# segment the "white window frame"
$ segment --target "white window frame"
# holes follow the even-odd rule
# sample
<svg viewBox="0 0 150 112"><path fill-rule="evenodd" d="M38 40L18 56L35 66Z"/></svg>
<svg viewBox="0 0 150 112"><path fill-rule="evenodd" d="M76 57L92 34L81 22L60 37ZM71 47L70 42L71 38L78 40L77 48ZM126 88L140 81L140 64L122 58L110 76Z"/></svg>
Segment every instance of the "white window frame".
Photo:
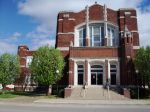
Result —
<svg viewBox="0 0 150 112"><path fill-rule="evenodd" d="M32 62L33 56L27 56L26 59L26 67L28 68Z"/></svg>

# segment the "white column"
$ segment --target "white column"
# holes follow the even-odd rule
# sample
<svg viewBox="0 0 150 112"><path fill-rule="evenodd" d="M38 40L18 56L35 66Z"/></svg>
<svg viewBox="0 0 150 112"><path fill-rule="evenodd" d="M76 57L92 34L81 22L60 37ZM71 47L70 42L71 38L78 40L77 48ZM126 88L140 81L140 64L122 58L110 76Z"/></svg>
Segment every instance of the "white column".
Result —
<svg viewBox="0 0 150 112"><path fill-rule="evenodd" d="M110 81L111 76L110 78L110 61L108 59L108 78Z"/></svg>
<svg viewBox="0 0 150 112"><path fill-rule="evenodd" d="M89 38L89 8L87 4L86 9L86 38L90 39Z"/></svg>
<svg viewBox="0 0 150 112"><path fill-rule="evenodd" d="M92 85L91 84L91 68L88 60L88 86Z"/></svg>
<svg viewBox="0 0 150 112"><path fill-rule="evenodd" d="M105 40L109 41L108 40L107 38L108 38L107 25L107 7L108 6L104 5L104 30ZM108 45L108 42L107 43Z"/></svg>

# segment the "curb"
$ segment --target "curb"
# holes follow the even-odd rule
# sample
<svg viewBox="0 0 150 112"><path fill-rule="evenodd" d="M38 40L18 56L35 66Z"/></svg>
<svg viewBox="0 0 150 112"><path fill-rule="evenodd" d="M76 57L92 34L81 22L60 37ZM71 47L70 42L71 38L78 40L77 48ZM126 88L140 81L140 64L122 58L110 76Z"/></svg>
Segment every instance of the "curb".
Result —
<svg viewBox="0 0 150 112"><path fill-rule="evenodd" d="M34 103L40 103L55 104L80 104L85 105L94 104L92 105L96 104L99 105L97 104L102 105L106 105L104 104L109 105L114 105L112 104L117 105L150 105L150 100L128 100L124 101L120 100L62 100L56 99L54 100L50 99L52 100L45 99L42 99L34 101Z"/></svg>

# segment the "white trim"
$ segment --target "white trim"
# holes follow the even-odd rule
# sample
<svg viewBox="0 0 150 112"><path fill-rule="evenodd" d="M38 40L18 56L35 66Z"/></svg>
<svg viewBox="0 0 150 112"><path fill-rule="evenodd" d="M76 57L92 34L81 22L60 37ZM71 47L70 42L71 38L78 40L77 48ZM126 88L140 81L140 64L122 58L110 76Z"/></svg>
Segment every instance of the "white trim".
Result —
<svg viewBox="0 0 150 112"><path fill-rule="evenodd" d="M126 18L123 16L118 17L121 19L122 18Z"/></svg>
<svg viewBox="0 0 150 112"><path fill-rule="evenodd" d="M75 21L75 18L70 18L67 20L71 20Z"/></svg>
<svg viewBox="0 0 150 112"><path fill-rule="evenodd" d="M130 32L134 33L138 33L138 31L137 30L133 30ZM125 31L120 31L120 33L124 32Z"/></svg>
<svg viewBox="0 0 150 112"><path fill-rule="evenodd" d="M121 8L118 10L136 10L133 8Z"/></svg>
<svg viewBox="0 0 150 112"><path fill-rule="evenodd" d="M63 21L63 19L58 19L58 21Z"/></svg>
<svg viewBox="0 0 150 112"><path fill-rule="evenodd" d="M27 67L24 65L20 65L20 67Z"/></svg>
<svg viewBox="0 0 150 112"><path fill-rule="evenodd" d="M130 15L132 13L130 12L125 12L124 11L125 15Z"/></svg>
<svg viewBox="0 0 150 112"><path fill-rule="evenodd" d="M57 49L59 49L61 51L69 51L69 47L57 47Z"/></svg>
<svg viewBox="0 0 150 112"><path fill-rule="evenodd" d="M88 86L92 85L91 84L91 77L90 72L91 74L90 65L90 64L88 60L87 59L88 65L88 75L87 73L88 77L87 75L88 79Z"/></svg>
<svg viewBox="0 0 150 112"><path fill-rule="evenodd" d="M140 46L133 46L133 49L140 49Z"/></svg>
<svg viewBox="0 0 150 112"><path fill-rule="evenodd" d="M130 16L130 18L138 18L135 16Z"/></svg>
<svg viewBox="0 0 150 112"><path fill-rule="evenodd" d="M89 8L90 7L86 6L86 38L89 39L90 38L89 35Z"/></svg>
<svg viewBox="0 0 150 112"><path fill-rule="evenodd" d="M93 61L97 62L96 61L106 62L105 61L105 59L108 59L110 61L119 61L121 59L117 57L110 57L104 58L106 57L94 58L87 58L83 57L85 58L79 57L75 58L68 58L70 59L77 62L80 61L85 61L86 60L90 62Z"/></svg>
<svg viewBox="0 0 150 112"><path fill-rule="evenodd" d="M104 20L89 20L89 25L93 23L104 23ZM87 22L83 22L75 26L75 29L77 29L87 24L85 23ZM116 24L112 23L108 21L107 20L107 24L110 25L117 27L120 27Z"/></svg>
<svg viewBox="0 0 150 112"><path fill-rule="evenodd" d="M133 30L130 32L134 33L138 33L138 31L137 30Z"/></svg>
<svg viewBox="0 0 150 112"><path fill-rule="evenodd" d="M88 83L88 86L94 86L92 85L91 84L91 65L95 64L99 64L103 66L103 85L105 85L106 81L106 77L105 73L106 75L105 60L108 60L108 75L110 75L110 63L112 63L112 62L117 64L117 74L116 78L117 76L116 82L119 86L120 82L120 77L119 58L105 58L91 59L87 58L89 59L85 58L84 59L78 58L69 58L72 59L74 62L74 84L73 84L75 87L80 85L76 84L78 83L78 75L77 66L78 64L82 64L85 65L85 61L89 62L88 63L88 67L87 65L88 69L88 75L87 73L88 77L87 75L88 81L87 79ZM84 67L85 69L85 66Z"/></svg>
<svg viewBox="0 0 150 112"><path fill-rule="evenodd" d="M74 35L74 32L65 32L67 33L58 32L57 35L61 35L72 34Z"/></svg>

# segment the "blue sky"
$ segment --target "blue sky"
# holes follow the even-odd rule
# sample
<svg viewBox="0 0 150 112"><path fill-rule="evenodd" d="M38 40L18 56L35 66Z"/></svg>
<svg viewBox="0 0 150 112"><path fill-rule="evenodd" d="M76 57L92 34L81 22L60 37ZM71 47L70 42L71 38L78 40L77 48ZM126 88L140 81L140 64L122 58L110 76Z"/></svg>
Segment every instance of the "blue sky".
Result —
<svg viewBox="0 0 150 112"><path fill-rule="evenodd" d="M37 49L40 46L47 44L54 46L55 42L56 22L57 15L59 11L66 10L80 11L81 9L85 8L86 5L90 5L94 4L95 0L0 0L0 54L6 52L12 53L16 53L18 45L24 44L29 46L30 49L33 50ZM150 29L149 25L150 15L150 0L97 0L98 3L102 5L106 4L107 6L108 7L117 10L120 8L134 8L137 10L138 16L138 22L141 46L143 46L150 45Z"/></svg>

